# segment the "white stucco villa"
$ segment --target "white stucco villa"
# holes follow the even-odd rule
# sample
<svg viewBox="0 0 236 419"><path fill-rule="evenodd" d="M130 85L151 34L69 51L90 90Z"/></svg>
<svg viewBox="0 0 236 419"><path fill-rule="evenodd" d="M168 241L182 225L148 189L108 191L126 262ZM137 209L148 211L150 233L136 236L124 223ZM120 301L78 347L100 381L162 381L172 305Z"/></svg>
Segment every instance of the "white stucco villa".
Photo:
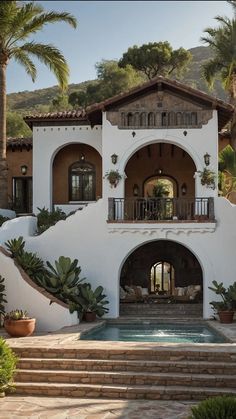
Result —
<svg viewBox="0 0 236 419"><path fill-rule="evenodd" d="M222 281L227 285L235 281L236 273L235 254L236 232L236 207L224 198L218 196L217 184L219 132L231 118L233 109L229 104L177 82L160 77L130 91L89 107L86 112L76 111L26 117L26 121L33 131L33 213L44 207L50 209L60 207L67 213L80 209L39 236L25 236L27 248L38 253L45 260L53 261L61 255L79 259L83 274L94 287L102 284L109 299L109 317L118 317L123 307L137 308L142 305L142 312L151 304L156 306L163 300L172 298L178 305L193 302L200 307L202 317L206 319L213 315L209 303L214 298L208 288L213 280ZM115 184L111 185L107 176L111 170L117 172L122 176ZM30 291L25 291L20 303L30 304ZM31 311L42 303L35 296ZM3 269L5 277L9 276L9 267ZM6 262L2 255L2 267ZM22 293L19 285L18 296Z"/></svg>

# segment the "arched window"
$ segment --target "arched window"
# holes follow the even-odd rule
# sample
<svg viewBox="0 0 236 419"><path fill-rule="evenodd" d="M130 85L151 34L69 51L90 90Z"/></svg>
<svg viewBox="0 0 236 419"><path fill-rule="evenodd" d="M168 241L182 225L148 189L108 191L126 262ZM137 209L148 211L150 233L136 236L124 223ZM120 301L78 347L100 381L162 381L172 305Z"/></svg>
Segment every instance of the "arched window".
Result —
<svg viewBox="0 0 236 419"><path fill-rule="evenodd" d="M140 115L140 127L145 127L146 125L146 113L144 112L143 111Z"/></svg>
<svg viewBox="0 0 236 419"><path fill-rule="evenodd" d="M127 118L127 125L129 126L133 126L133 114L132 113L128 113Z"/></svg>
<svg viewBox="0 0 236 419"><path fill-rule="evenodd" d="M171 126L175 126L176 124L176 116L175 112L171 112L173 111L169 112L168 117L168 125Z"/></svg>
<svg viewBox="0 0 236 419"><path fill-rule="evenodd" d="M179 126L183 125L183 119L182 114L181 112L177 112L176 117L176 125Z"/></svg>
<svg viewBox="0 0 236 419"><path fill-rule="evenodd" d="M151 113L148 113L148 126L154 126L155 124L155 116L153 112L149 112Z"/></svg>
<svg viewBox="0 0 236 419"><path fill-rule="evenodd" d="M189 113L185 113L184 116L184 124L188 126L191 125L191 114Z"/></svg>
<svg viewBox="0 0 236 419"><path fill-rule="evenodd" d="M93 164L83 161L77 161L70 166L69 171L69 201L91 201L95 200L95 169Z"/></svg>
<svg viewBox="0 0 236 419"><path fill-rule="evenodd" d="M191 115L191 124L193 125L197 125L197 112L192 112Z"/></svg>

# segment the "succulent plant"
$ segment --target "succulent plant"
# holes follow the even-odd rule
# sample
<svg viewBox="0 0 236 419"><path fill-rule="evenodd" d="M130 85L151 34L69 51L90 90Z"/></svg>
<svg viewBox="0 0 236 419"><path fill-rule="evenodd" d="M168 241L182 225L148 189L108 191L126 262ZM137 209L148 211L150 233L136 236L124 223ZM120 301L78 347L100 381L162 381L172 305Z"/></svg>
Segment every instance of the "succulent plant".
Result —
<svg viewBox="0 0 236 419"><path fill-rule="evenodd" d="M25 241L24 241L22 236L20 236L20 237L9 240L6 242L5 243L6 248L11 252L13 258L15 258L19 255L24 251Z"/></svg>
<svg viewBox="0 0 236 419"><path fill-rule="evenodd" d="M30 318L27 312L20 309L15 309L17 310L13 310L5 315L5 319L10 320L25 320Z"/></svg>

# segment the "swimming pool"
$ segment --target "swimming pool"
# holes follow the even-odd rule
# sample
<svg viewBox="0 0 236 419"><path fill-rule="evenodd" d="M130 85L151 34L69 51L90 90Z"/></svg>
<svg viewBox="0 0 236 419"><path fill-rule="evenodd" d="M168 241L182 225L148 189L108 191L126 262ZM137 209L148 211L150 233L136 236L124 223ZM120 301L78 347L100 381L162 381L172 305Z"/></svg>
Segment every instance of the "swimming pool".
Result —
<svg viewBox="0 0 236 419"><path fill-rule="evenodd" d="M177 343L224 343L228 341L222 336L209 327L203 324L199 325L193 324L174 324L162 323L158 324L108 324L95 330L82 335L79 339L86 340L113 341L138 342L154 342Z"/></svg>

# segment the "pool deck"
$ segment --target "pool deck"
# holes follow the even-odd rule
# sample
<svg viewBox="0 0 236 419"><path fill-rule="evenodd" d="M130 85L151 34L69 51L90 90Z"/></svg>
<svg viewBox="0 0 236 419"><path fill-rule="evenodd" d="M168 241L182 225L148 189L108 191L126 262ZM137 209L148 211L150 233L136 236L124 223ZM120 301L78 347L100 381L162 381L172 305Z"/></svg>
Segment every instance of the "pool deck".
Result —
<svg viewBox="0 0 236 419"><path fill-rule="evenodd" d="M126 419L142 419L146 418L157 419L188 419L192 405L197 404L193 401L172 401L152 400L98 399L76 398L50 397L42 397L20 396L10 395L1 400L0 418L7 419L15 419L21 417L25 419L31 418L44 419L48 418L63 419L67 419L73 417L80 419L113 419L117 418ZM18 338L12 338L8 336L4 330L0 328L0 336L4 337L12 348L70 348L91 349L104 350L104 342L100 341L88 341L79 339L80 333L86 333L95 327L100 327L107 321L99 320L94 323L82 323L76 326L64 328L60 330L50 333L35 333L32 337ZM126 350L133 349L137 349L139 352L152 349L157 351L167 347L169 351L183 348L190 351L206 351L216 350L220 352L225 350L236 355L236 320L231 324L221 324L217 321L206 321L206 325L210 326L214 329L228 338L233 343L197 344L178 344L138 342L114 342L106 341L106 350L113 349L124 354ZM114 320L112 322L124 322L138 321L122 317L122 319ZM152 323L156 323L156 319L140 319L139 320ZM168 319L168 322L174 323L177 319ZM204 321L200 320L195 323L201 323ZM164 322L164 319L159 321Z"/></svg>

